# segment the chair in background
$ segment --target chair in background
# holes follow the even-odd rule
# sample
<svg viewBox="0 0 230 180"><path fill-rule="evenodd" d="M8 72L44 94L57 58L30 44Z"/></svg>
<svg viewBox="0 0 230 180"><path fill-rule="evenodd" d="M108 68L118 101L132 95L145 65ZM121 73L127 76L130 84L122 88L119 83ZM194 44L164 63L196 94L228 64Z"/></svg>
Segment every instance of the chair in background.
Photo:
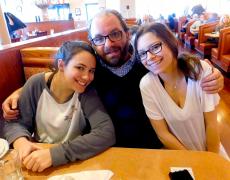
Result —
<svg viewBox="0 0 230 180"><path fill-rule="evenodd" d="M212 48L211 53L211 61L216 65L221 68L224 72L229 73L230 73L230 26L229 28L225 28L221 30L220 31L219 41L218 44L218 48Z"/></svg>
<svg viewBox="0 0 230 180"><path fill-rule="evenodd" d="M187 24L186 31L185 36L184 34L185 44L186 46L192 49L194 48L194 43L195 37L194 36L190 31L190 26L194 23L194 19L193 21L191 21Z"/></svg>
<svg viewBox="0 0 230 180"><path fill-rule="evenodd" d="M21 55L24 69L25 77L27 79L32 75L41 72L46 72L51 70L54 66L54 64L55 56L59 48L60 47L32 47L28 48L25 48L20 50Z"/></svg>
<svg viewBox="0 0 230 180"><path fill-rule="evenodd" d="M178 22L178 38L183 42L184 42L184 38L185 32L182 31L183 27L184 26L187 19L187 17L185 16L181 16L183 17L179 17Z"/></svg>
<svg viewBox="0 0 230 180"><path fill-rule="evenodd" d="M128 27L135 25L137 25L137 19L135 18L129 18L125 19L125 21Z"/></svg>
<svg viewBox="0 0 230 180"><path fill-rule="evenodd" d="M205 36L205 33L210 33L216 30L215 29L215 28L218 23L219 22L212 22L214 23L209 23L201 25L199 28L199 30L198 39L195 39L194 43L195 45L195 49L200 53L203 58L210 58L211 53L211 49L215 47L217 47L217 43L208 41L207 42L208 38L209 37Z"/></svg>

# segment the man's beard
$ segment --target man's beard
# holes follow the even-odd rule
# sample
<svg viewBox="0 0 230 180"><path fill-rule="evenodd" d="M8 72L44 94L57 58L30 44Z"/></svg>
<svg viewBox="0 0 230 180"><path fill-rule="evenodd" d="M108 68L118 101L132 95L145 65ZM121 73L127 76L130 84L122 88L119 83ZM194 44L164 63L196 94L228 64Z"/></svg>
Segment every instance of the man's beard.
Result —
<svg viewBox="0 0 230 180"><path fill-rule="evenodd" d="M129 43L125 43L127 44L123 47L125 48L118 49L121 51L119 59L118 57L111 58L109 59L108 60L101 57L100 57L103 61L106 64L111 67L118 67L122 66L125 62L127 62L126 56L127 58L129 51L128 53L129 47Z"/></svg>

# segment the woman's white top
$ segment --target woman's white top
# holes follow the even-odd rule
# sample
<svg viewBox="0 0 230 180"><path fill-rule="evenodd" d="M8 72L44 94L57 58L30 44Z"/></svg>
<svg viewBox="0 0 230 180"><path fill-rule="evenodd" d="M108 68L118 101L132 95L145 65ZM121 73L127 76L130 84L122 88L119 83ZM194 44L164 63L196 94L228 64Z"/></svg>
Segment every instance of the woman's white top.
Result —
<svg viewBox="0 0 230 180"><path fill-rule="evenodd" d="M144 106L148 117L154 120L162 120L164 119L167 123L169 129L186 148L192 150L199 150L206 151L206 136L205 129L204 112L209 112L214 110L216 105L218 105L220 98L218 94L207 94L202 90L200 85L201 81L195 81L188 79L186 96L184 106L183 108L179 107L172 99L166 91L162 85L157 75L152 74L154 73L149 72L142 79L140 83L140 87ZM203 69L200 80L212 72L211 68L206 62L202 61L201 62Z"/></svg>
<svg viewBox="0 0 230 180"><path fill-rule="evenodd" d="M79 100L78 99L78 93L75 92L70 100L65 103L61 104L56 101L52 96L50 92L49 93L47 89L44 89L38 102L36 117L36 121L37 131L36 137L37 137L39 142L54 143L59 143L74 139L76 135L80 135L81 132L79 128L80 127L79 123L81 119L83 116Z"/></svg>

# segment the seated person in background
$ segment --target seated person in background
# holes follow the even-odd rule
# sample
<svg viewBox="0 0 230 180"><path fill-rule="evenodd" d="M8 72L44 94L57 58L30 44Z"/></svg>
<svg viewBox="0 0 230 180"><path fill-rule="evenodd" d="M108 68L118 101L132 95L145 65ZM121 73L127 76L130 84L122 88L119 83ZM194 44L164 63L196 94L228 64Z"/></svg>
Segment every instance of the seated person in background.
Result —
<svg viewBox="0 0 230 180"><path fill-rule="evenodd" d="M17 34L16 30L25 28L26 26L23 22L14 15L9 12L4 12L5 20L8 28L9 34L11 38L12 39L16 38L20 38L20 36L21 35Z"/></svg>
<svg viewBox="0 0 230 180"><path fill-rule="evenodd" d="M140 24L147 24L153 22L154 22L154 18L150 15L144 15L142 19L142 23Z"/></svg>
<svg viewBox="0 0 230 180"><path fill-rule="evenodd" d="M168 21L169 27L173 32L175 29L175 16L176 16L174 12L173 14L168 16Z"/></svg>
<svg viewBox="0 0 230 180"><path fill-rule="evenodd" d="M193 14L193 16L190 16L188 15L186 20L183 26L182 27L181 32L186 32L186 30L187 26L190 22L195 21L199 19L199 16L197 14Z"/></svg>
<svg viewBox="0 0 230 180"><path fill-rule="evenodd" d="M216 32L220 32L221 29L228 27L230 27L230 16L226 14L224 15L220 18L220 19L219 23L217 25L215 30Z"/></svg>
<svg viewBox="0 0 230 180"><path fill-rule="evenodd" d="M207 23L206 22L205 17L203 14L201 14L198 20L195 21L190 27L190 32L196 37L194 38L198 38L199 27L203 24Z"/></svg>
<svg viewBox="0 0 230 180"><path fill-rule="evenodd" d="M158 19L158 23L159 22L163 24L165 24L165 20L163 15L161 14L160 14Z"/></svg>
<svg viewBox="0 0 230 180"><path fill-rule="evenodd" d="M131 42L133 44L135 37L136 34L139 28L139 26L138 25L134 25L130 27L129 30L131 37L130 36Z"/></svg>
<svg viewBox="0 0 230 180"><path fill-rule="evenodd" d="M191 14L196 14L200 15L205 13L205 10L201 4L196 4L198 5L193 6L191 10L193 13Z"/></svg>
<svg viewBox="0 0 230 180"><path fill-rule="evenodd" d="M209 151L222 154L224 157L229 158L223 147L220 143L220 139L218 130L216 108L219 102L219 98L218 94L207 94L200 88L201 79L212 72L212 67L208 64L189 54L182 54L178 57L177 39L164 24L156 23L141 28L137 33L134 44L138 56L142 63L150 72L145 75L140 82L140 86L144 107L152 125L159 138L164 145L168 149Z"/></svg>
<svg viewBox="0 0 230 180"><path fill-rule="evenodd" d="M209 16L209 17L206 22L207 23L215 22L219 20L218 15L217 13L211 13Z"/></svg>
<svg viewBox="0 0 230 180"><path fill-rule="evenodd" d="M5 121L4 135L8 141L18 151L23 164L28 169L40 172L49 167L65 164L73 161L86 159L99 153L115 143L115 136L113 124L109 116L106 112L95 90L88 85L94 80L94 73L96 66L96 59L93 48L87 43L78 41L74 42L68 42L64 43L58 51L56 61L57 69L55 72L41 73L35 75L30 78L23 87L22 94L19 100L20 119ZM49 149L41 149L32 140L34 138L35 142L57 144Z"/></svg>

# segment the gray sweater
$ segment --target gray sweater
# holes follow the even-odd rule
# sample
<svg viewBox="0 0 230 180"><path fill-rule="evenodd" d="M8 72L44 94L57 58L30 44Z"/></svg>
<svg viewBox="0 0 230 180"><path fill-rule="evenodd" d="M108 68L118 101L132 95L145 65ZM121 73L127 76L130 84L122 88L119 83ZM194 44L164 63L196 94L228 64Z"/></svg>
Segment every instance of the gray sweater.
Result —
<svg viewBox="0 0 230 180"><path fill-rule="evenodd" d="M86 134L83 133L83 127L81 134L73 139L57 145L51 148L52 165L55 166L78 160L83 160L95 155L101 152L107 148L115 143L115 134L113 125L111 120L109 116L105 110L100 100L97 95L96 91L92 88L88 88L84 93L80 94L79 99L83 113L85 117L84 122L80 122L80 126L85 126L89 121L90 128L90 132ZM28 80L24 86L19 102L19 108L21 117L15 121L5 121L4 134L9 143L13 143L17 138L22 137L27 137L28 139L32 139L32 134L36 132L36 111L38 102L44 88L48 88L46 84L44 74L42 73L33 76ZM52 107L49 108L52 110Z"/></svg>

